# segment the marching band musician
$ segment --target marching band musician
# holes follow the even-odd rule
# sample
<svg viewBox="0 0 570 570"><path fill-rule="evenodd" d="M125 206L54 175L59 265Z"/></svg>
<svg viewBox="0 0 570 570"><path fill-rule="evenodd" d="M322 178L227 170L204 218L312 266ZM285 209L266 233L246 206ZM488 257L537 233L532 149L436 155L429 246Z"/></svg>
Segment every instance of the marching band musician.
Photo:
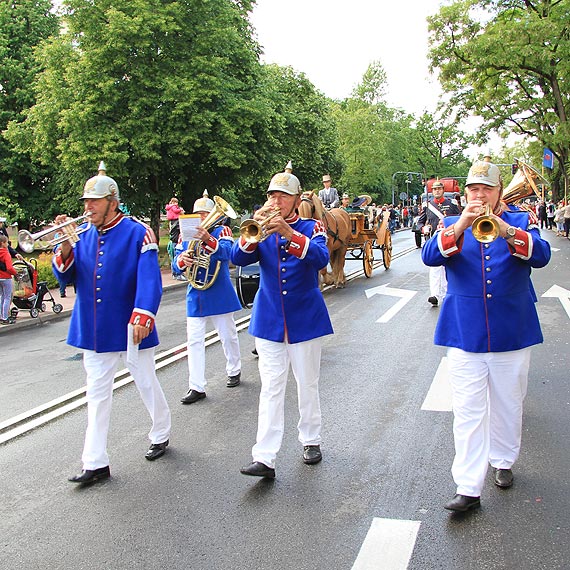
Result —
<svg viewBox="0 0 570 570"><path fill-rule="evenodd" d="M238 386L241 380L241 362L239 342L233 313L241 308L236 292L231 282L229 268L229 259L233 241L231 228L224 225L217 225L209 231L202 227L197 227L196 236L201 242L199 246L203 254L209 255L210 262L208 269L203 268L197 269L200 280L211 279L217 262L221 261L219 273L210 287L202 290L195 287L189 278L186 299L189 382L188 393L180 400L184 404L191 404L206 398L205 357L205 337L207 320L211 320L220 337L226 361L227 387L232 388ZM172 264L173 274L179 275L194 263L193 253L188 251L188 243L180 238ZM207 191L194 204L193 213L199 214L203 221L214 208L214 202L209 198Z"/></svg>
<svg viewBox="0 0 570 570"><path fill-rule="evenodd" d="M297 213L301 194L299 179L291 173L292 168L289 162L285 172L279 173L272 178L268 188L268 203L253 216L260 223L268 213L280 212L264 225L267 239L249 244L242 236L233 246L231 259L234 264L242 266L260 262L260 285L254 301L249 331L254 337L259 359L261 386L256 444L252 448L252 463L240 470L243 475L274 478L276 456L281 446L284 429L284 403L288 372L291 365L297 385L299 415L298 438L303 447L303 462L310 465L321 461L321 415L318 385L319 381L322 337L334 333L318 281L319 270L326 266L329 260L326 231L322 222L312 219L301 219Z"/></svg>
<svg viewBox="0 0 570 570"><path fill-rule="evenodd" d="M443 220L445 227L424 245L421 258L429 266L442 266L446 268L449 286L435 331L435 344L447 347L448 364L453 396L455 455L451 473L457 486L456 495L444 508L461 512L480 507L480 497L489 463L493 468L495 485L506 489L513 484L512 466L518 457L521 444L523 403L527 388L531 346L543 341L535 304L537 300L530 278L532 268L544 267L550 259L550 246L540 235L535 216L525 211L509 211L501 202L503 188L499 168L490 162L482 161L472 164L466 183L467 204L460 216L448 217ZM497 225L497 237L493 241L480 243L474 236L472 224L487 204L491 210L490 217Z"/></svg>
<svg viewBox="0 0 570 570"><path fill-rule="evenodd" d="M418 227L425 236L429 237L433 236L444 217L452 215L459 215L461 211L455 202L444 197L444 184L438 179L432 184L432 192L433 198L423 205L423 210L418 221ZM442 302L447 290L447 280L444 266L438 267L429 267L430 296L427 301L434 306L438 306Z"/></svg>
<svg viewBox="0 0 570 570"><path fill-rule="evenodd" d="M68 344L83 349L83 363L87 376L88 421L82 458L83 471L68 480L75 483L90 484L110 476L107 440L112 402L113 381L120 357L123 357L152 420L152 427L149 434L151 445L145 456L150 462L164 455L169 442L171 419L169 408L155 372L154 351L159 342L154 320L161 300L162 286L158 257L158 245L153 231L140 221L124 216L119 209L119 193L117 183L106 175L106 167L102 161L99 166L99 174L86 181L82 198L86 212L90 212L91 225L73 246L66 240L55 250L52 262L54 273L61 284L75 282L77 294L67 340ZM67 220L67 216L58 216L55 220L59 224Z"/></svg>

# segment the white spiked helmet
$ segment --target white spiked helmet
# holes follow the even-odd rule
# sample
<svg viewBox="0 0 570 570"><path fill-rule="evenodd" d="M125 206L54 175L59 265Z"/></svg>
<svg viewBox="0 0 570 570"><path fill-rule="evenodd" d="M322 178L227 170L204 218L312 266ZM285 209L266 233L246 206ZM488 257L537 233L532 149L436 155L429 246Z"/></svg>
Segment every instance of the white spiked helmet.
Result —
<svg viewBox="0 0 570 570"><path fill-rule="evenodd" d="M270 182L267 192L277 191L292 195L299 195L301 190L300 182L296 176L292 174L292 165L290 160L285 169L285 171L274 175Z"/></svg>
<svg viewBox="0 0 570 570"><path fill-rule="evenodd" d="M81 199L95 199L107 197L112 197L120 202L118 186L115 180L107 176L106 175L106 167L103 161L101 161L98 168L99 174L86 181Z"/></svg>
<svg viewBox="0 0 570 570"><path fill-rule="evenodd" d="M194 204L193 209L193 213L202 212L211 212L215 206L214 201L209 198L208 190L204 190L202 198L197 199Z"/></svg>

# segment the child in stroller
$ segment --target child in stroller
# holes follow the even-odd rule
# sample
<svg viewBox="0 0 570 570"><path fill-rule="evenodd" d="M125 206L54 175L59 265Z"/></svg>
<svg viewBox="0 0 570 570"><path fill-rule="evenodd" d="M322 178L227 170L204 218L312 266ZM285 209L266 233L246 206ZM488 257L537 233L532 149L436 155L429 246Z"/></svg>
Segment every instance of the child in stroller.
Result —
<svg viewBox="0 0 570 570"><path fill-rule="evenodd" d="M46 299L52 303L52 309L55 314L60 313L63 309L63 305L57 303L47 286L47 282L43 281L38 283L37 260L32 258L28 262L22 261L16 261L12 264L19 274L13 277L14 283L12 303L16 306L11 309L11 317L15 319L20 309L29 310L31 317L37 318L40 312L46 312Z"/></svg>

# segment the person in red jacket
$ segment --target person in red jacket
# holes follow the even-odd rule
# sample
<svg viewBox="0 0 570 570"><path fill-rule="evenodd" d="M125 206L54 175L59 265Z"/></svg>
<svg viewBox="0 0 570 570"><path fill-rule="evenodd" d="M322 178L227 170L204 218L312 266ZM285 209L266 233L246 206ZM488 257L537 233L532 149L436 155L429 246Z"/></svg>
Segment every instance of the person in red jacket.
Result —
<svg viewBox="0 0 570 570"><path fill-rule="evenodd" d="M12 276L18 275L12 264L11 256L8 250L8 238L4 235L0 233L0 324L6 325L14 322L9 319L9 309L11 301L13 287Z"/></svg>

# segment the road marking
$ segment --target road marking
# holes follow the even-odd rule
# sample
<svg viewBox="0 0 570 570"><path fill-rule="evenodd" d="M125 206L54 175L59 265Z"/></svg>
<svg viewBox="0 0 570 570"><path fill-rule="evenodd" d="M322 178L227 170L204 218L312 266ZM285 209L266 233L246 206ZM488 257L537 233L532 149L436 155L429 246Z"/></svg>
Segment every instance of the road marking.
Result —
<svg viewBox="0 0 570 570"><path fill-rule="evenodd" d="M405 570L408 566L413 550L421 522L417 521L374 518L354 564L351 570Z"/></svg>
<svg viewBox="0 0 570 570"><path fill-rule="evenodd" d="M554 284L551 288L542 295L543 298L559 298L559 299L569 318L570 316L570 291L562 287Z"/></svg>
<svg viewBox="0 0 570 570"><path fill-rule="evenodd" d="M420 410L431 411L436 411L447 412L452 411L452 394L447 363L447 357L442 357L439 365L429 390Z"/></svg>
<svg viewBox="0 0 570 570"><path fill-rule="evenodd" d="M415 291L393 288L388 287L389 283L366 290L364 291L368 299L378 294L400 297L400 300L381 316L376 322L379 323L386 323L400 311L417 293L417 291Z"/></svg>

